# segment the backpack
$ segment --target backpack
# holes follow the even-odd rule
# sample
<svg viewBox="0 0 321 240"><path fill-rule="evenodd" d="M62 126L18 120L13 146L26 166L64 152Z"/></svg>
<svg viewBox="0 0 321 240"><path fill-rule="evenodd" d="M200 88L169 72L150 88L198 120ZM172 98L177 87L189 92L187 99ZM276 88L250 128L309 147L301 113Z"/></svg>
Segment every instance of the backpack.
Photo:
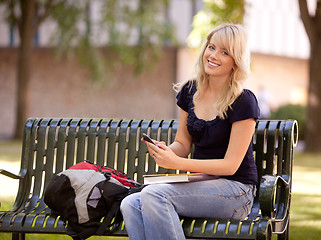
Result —
<svg viewBox="0 0 321 240"><path fill-rule="evenodd" d="M74 240L82 240L87 238L94 234L101 235L111 223L113 219L120 221L122 217L119 208L122 199L132 193L140 191L142 187L139 183L131 179L124 173L108 167L95 164L87 161L77 164L62 172L54 176L50 182L45 192L44 201L53 212L63 216L66 221L68 221L67 228L67 234L71 236ZM100 221L104 217L103 223Z"/></svg>

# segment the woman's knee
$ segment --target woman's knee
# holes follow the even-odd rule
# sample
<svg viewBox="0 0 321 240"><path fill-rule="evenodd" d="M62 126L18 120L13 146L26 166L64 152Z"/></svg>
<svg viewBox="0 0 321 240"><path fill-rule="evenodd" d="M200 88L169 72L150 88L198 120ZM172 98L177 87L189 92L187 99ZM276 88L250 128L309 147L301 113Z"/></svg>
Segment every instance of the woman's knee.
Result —
<svg viewBox="0 0 321 240"><path fill-rule="evenodd" d="M146 210L148 209L152 209L156 210L162 208L163 208L163 206L167 204L171 204L170 198L168 196L168 186L167 186L160 184L153 184L155 185L150 185L144 188L141 192L141 203L142 207Z"/></svg>
<svg viewBox="0 0 321 240"><path fill-rule="evenodd" d="M129 195L122 200L121 202L120 209L122 213L125 213L131 211L131 209L135 208L136 209L140 208L140 202L139 197L140 199L139 193L136 193Z"/></svg>
<svg viewBox="0 0 321 240"><path fill-rule="evenodd" d="M166 190L166 186L164 186L161 184L155 184L153 185L149 185L142 189L141 194L141 201L145 201L156 200L165 196L166 195L164 192L164 187Z"/></svg>
<svg viewBox="0 0 321 240"><path fill-rule="evenodd" d="M156 186L156 183L155 185L151 185L147 186L144 188L138 193L134 193L130 195L129 195L122 200L120 207L121 212L129 212L133 210L133 209L140 210L142 205L146 205L153 204L160 201L158 200L162 198L163 197L159 196L161 192L159 188L161 186Z"/></svg>

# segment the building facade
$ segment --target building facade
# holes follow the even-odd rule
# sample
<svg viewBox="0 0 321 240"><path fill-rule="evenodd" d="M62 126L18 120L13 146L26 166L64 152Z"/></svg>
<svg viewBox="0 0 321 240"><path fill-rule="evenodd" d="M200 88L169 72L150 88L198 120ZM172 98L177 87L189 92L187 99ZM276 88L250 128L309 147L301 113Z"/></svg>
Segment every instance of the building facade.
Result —
<svg viewBox="0 0 321 240"><path fill-rule="evenodd" d="M188 48L186 41L191 31L193 19L196 13L202 9L204 4L202 0L170 0L170 4L165 13L164 17L175 26L175 35L179 43L179 48L169 46L164 50L164 54L154 71L148 71L138 77L132 76L127 68L119 68L113 75L113 80L108 84L98 86L87 81L86 76L86 71L73 60L64 59L56 60L50 50L52 46L50 35L56 26L49 20L42 25L36 35L34 41L35 48L32 63L33 68L30 90L30 99L31 103L30 116L43 117L96 117L139 118L177 118L177 110L175 103L175 93L172 89L172 83L185 81L192 78L194 65L197 56L198 50ZM288 103L306 104L308 83L308 71L309 43L301 20L297 1L289 0L248 0L244 25L248 33L252 55L251 75L246 87L252 90L258 97L261 89L265 89L270 95L272 109ZM16 72L17 48L19 41L16 27L9 25L0 17L0 127L0 139L12 136L14 131L16 91ZM100 0L92 0L89 14L93 19L99 8ZM98 38L97 43L104 42L104 34L97 33ZM315 8L315 0L310 0L308 5L311 9ZM4 16L5 8L0 8L0 16Z"/></svg>

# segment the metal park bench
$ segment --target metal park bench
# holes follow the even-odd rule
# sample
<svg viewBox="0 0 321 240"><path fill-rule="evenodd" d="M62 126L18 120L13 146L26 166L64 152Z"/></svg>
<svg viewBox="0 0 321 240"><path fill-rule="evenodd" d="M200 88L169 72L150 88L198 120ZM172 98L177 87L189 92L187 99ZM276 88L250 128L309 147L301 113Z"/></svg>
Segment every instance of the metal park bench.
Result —
<svg viewBox="0 0 321 240"><path fill-rule="evenodd" d="M54 175L81 161L88 160L120 170L136 180L142 183L144 174L161 173L176 173L176 171L158 168L153 160L147 153L146 145L140 141L142 133L148 133L153 138L169 143L173 141L179 123L175 120L104 119L27 119L24 131L20 173L16 175L1 169L0 173L12 178L19 180L19 186L15 202L9 211L0 211L0 232L12 232L12 239L25 239L25 233L54 234L66 234L65 220L60 216L53 214L49 208L45 205L43 196L47 186ZM258 190L253 207L247 218L241 221L230 219L204 219L182 218L182 224L186 238L219 239L271 239L272 234L278 234L279 239L288 239L292 179L293 149L297 142L298 129L296 121L288 120L276 121L259 120L257 124L255 133L253 137L255 160L257 165L259 178ZM121 236L127 235L123 222L114 222L113 226L105 231L104 235Z"/></svg>

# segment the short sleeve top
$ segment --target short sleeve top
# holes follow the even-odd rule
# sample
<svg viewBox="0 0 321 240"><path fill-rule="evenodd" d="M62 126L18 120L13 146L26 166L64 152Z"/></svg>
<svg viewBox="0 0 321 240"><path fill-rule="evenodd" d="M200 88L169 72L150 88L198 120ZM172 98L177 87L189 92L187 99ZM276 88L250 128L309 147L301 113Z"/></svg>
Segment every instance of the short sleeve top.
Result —
<svg viewBox="0 0 321 240"><path fill-rule="evenodd" d="M240 96L236 99L227 112L227 117L224 119L217 117L215 119L208 121L198 118L194 111L193 96L196 91L196 82L194 81L185 84L177 95L177 105L182 109L188 113L187 124L187 129L193 140L194 148L193 158L198 159L223 159L227 150L233 121L234 122L251 118L258 119L260 113L257 100L254 94L249 89L244 89ZM257 174L257 170L253 155L253 148L252 141L239 168L233 176L220 176L224 178L241 182L245 184L257 184L258 179Z"/></svg>

